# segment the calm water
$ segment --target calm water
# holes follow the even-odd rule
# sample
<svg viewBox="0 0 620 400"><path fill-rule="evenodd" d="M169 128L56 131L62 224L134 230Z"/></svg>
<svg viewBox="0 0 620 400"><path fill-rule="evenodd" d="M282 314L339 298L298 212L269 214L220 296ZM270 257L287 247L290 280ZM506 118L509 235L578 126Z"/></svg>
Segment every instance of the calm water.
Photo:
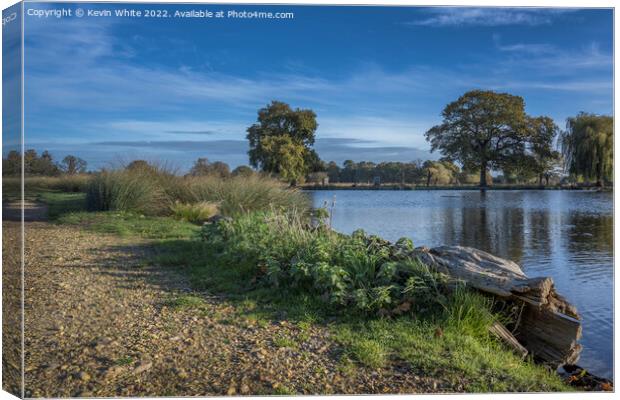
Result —
<svg viewBox="0 0 620 400"><path fill-rule="evenodd" d="M331 201L336 195L336 204L333 215L333 227L340 232L349 233L358 228L394 241L403 236L412 238L416 246L459 245L475 247L515 261L520 264L528 276L552 276L560 293L577 307L583 319L583 351L579 364L600 375L612 378L613 370L613 194L581 191L490 191L483 193L476 191L351 191L311 191L315 206L321 206L325 200Z"/></svg>

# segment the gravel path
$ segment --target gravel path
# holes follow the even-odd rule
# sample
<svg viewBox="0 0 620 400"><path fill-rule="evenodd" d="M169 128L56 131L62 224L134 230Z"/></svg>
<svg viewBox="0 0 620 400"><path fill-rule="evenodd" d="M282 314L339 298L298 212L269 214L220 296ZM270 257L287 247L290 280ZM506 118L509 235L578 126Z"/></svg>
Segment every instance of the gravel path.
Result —
<svg viewBox="0 0 620 400"><path fill-rule="evenodd" d="M26 227L26 357L26 397L109 396L151 396L232 395L302 393L404 393L460 390L430 378L420 377L397 365L378 371L356 368L344 371L339 365L342 349L331 339L327 327L315 326L302 334L297 326L286 321L277 321L261 325L238 315L234 305L205 295L206 303L199 307L173 307L171 300L191 290L182 275L170 269L143 266L144 253L149 251L148 242L90 233L45 222L27 222ZM301 344L293 348L278 346L276 338L294 338ZM18 229L18 224L6 222L5 229Z"/></svg>

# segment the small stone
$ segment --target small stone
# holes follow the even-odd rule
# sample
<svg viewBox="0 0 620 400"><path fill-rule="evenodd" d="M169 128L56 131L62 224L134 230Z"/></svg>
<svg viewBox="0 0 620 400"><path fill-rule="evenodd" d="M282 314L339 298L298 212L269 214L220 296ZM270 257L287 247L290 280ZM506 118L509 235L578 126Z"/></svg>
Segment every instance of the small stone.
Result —
<svg viewBox="0 0 620 400"><path fill-rule="evenodd" d="M91 378L89 374L85 372L82 371L78 373L77 376L79 379L85 382L88 382Z"/></svg>
<svg viewBox="0 0 620 400"><path fill-rule="evenodd" d="M227 395L232 396L236 394L236 389L234 385L232 385L228 388L227 393Z"/></svg>
<svg viewBox="0 0 620 400"><path fill-rule="evenodd" d="M152 362L143 362L139 364L138 365L134 371L135 374L139 374L146 371L152 367Z"/></svg>
<svg viewBox="0 0 620 400"><path fill-rule="evenodd" d="M104 376L107 380L116 376L121 372L123 368L120 366L113 366L106 370L105 374L104 372Z"/></svg>
<svg viewBox="0 0 620 400"><path fill-rule="evenodd" d="M250 393L250 389L248 385L247 384L243 384L240 388L240 393L246 395Z"/></svg>

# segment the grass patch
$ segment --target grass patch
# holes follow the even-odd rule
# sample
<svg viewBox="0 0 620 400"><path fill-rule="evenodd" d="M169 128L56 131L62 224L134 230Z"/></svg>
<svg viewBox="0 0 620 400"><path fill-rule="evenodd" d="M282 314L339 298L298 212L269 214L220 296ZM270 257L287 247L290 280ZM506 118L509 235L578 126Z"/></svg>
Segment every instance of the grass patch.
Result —
<svg viewBox="0 0 620 400"><path fill-rule="evenodd" d="M115 364L121 366L131 365L134 361L132 357L128 356L127 356L119 358L115 362Z"/></svg>
<svg viewBox="0 0 620 400"><path fill-rule="evenodd" d="M58 223L79 226L82 228L93 232L107 234L114 234L123 237L139 237L149 239L171 239L188 238L195 237L200 229L193 224L164 217L149 217L135 213L125 212L77 212L60 215L56 220Z"/></svg>
<svg viewBox="0 0 620 400"><path fill-rule="evenodd" d="M174 309L182 309L195 308L199 309L204 307L205 303L204 299L198 296L192 295L180 295L166 302L165 305Z"/></svg>
<svg viewBox="0 0 620 400"><path fill-rule="evenodd" d="M355 358L364 365L373 368L380 368L386 365L388 353L386 347L379 342L371 339L360 338L356 335L352 335L350 336L355 339L350 342L350 351Z"/></svg>
<svg viewBox="0 0 620 400"><path fill-rule="evenodd" d="M406 316L395 320L379 319L367 321L357 321L335 325L336 339L350 350L350 356L361 364L373 367L378 367L386 354L407 362L412 370L430 376L436 376L449 381L463 384L466 392L561 391L569 390L558 377L541 366L522 361L496 341L488 337L478 337L465 334L448 320L438 321L413 319ZM437 335L437 327L442 327L443 335Z"/></svg>
<svg viewBox="0 0 620 400"><path fill-rule="evenodd" d="M274 339L274 345L281 348L286 348L295 349L298 347L298 343L294 340L291 338L284 336L279 336L275 338Z"/></svg>
<svg viewBox="0 0 620 400"><path fill-rule="evenodd" d="M297 393L295 390L288 387L284 385L277 385L274 389L273 394L276 395L283 395L287 396L296 395Z"/></svg>
<svg viewBox="0 0 620 400"><path fill-rule="evenodd" d="M52 220L56 220L62 215L68 213L84 211L86 208L86 197L84 193L75 193L44 191L37 194L37 200L45 203L48 207L48 217Z"/></svg>

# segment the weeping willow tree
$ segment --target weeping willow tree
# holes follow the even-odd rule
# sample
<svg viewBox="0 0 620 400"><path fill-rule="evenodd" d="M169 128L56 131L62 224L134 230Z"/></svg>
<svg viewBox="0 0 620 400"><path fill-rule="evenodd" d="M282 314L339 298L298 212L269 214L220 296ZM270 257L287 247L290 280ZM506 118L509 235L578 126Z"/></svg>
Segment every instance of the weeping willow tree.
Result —
<svg viewBox="0 0 620 400"><path fill-rule="evenodd" d="M562 138L562 150L565 160L565 167L569 173L582 176L587 180L596 179L597 186L603 186L603 180L612 180L613 168L613 118L609 116L591 114L582 112L576 116L567 119L567 129Z"/></svg>

